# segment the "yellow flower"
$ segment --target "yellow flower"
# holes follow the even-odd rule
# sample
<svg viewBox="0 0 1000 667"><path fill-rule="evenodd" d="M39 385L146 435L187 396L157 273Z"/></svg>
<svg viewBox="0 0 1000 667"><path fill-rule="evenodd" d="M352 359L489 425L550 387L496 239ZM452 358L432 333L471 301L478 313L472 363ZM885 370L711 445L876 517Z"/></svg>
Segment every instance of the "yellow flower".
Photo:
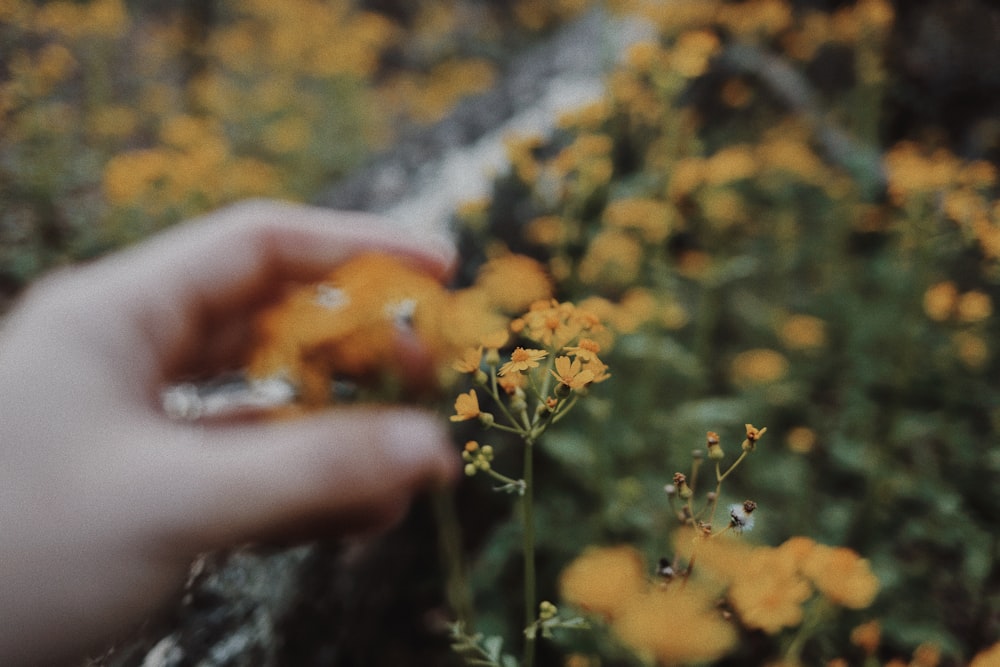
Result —
<svg viewBox="0 0 1000 667"><path fill-rule="evenodd" d="M559 582L561 594L564 599L588 612L600 615L609 620L619 615L631 597L641 594L647 586L644 560L637 550L630 546L591 547L578 557L562 572Z"/></svg>
<svg viewBox="0 0 1000 667"><path fill-rule="evenodd" d="M477 395L474 389L465 394L461 394L457 397L454 405L456 414L449 417L451 421L456 422L469 420L477 418L480 414L480 409Z"/></svg>
<svg viewBox="0 0 1000 667"><path fill-rule="evenodd" d="M825 322L816 317L805 315L791 315L781 325L779 333L782 340L788 348L800 350L819 348L824 345L826 340Z"/></svg>
<svg viewBox="0 0 1000 667"><path fill-rule="evenodd" d="M593 378L589 381L595 384L600 383L610 378L611 374L607 372L608 368L609 367L596 357L583 364L583 372L592 374Z"/></svg>
<svg viewBox="0 0 1000 667"><path fill-rule="evenodd" d="M649 243L662 243L671 230L671 209L667 203L653 199L639 198L627 198L610 202L604 212L604 221L608 226L623 229L635 230L640 233L645 241Z"/></svg>
<svg viewBox="0 0 1000 667"><path fill-rule="evenodd" d="M811 452L817 440L817 435L813 429L803 426L790 428L786 435L786 443L789 449L794 452L800 454L805 454Z"/></svg>
<svg viewBox="0 0 1000 667"><path fill-rule="evenodd" d="M855 627L851 632L850 637L851 643L861 648L864 653L869 656L874 655L878 648L881 640L881 626L878 620L873 620Z"/></svg>
<svg viewBox="0 0 1000 667"><path fill-rule="evenodd" d="M810 579L819 591L834 603L853 609L861 609L870 605L878 592L880 582L871 570L867 560L863 559L853 550L843 547L830 547L816 544L802 563L802 570Z"/></svg>
<svg viewBox="0 0 1000 667"><path fill-rule="evenodd" d="M612 630L626 644L643 656L652 655L660 664L671 665L711 661L728 653L737 644L737 634L732 624L726 621L714 606L715 598L690 582L686 587L672 586L664 590L652 590L629 599L612 625Z"/></svg>
<svg viewBox="0 0 1000 667"><path fill-rule="evenodd" d="M768 349L761 348L746 351L736 355L731 363L731 372L734 383L741 386L748 386L772 382L781 378L787 373L789 365L787 360L781 353Z"/></svg>
<svg viewBox="0 0 1000 667"><path fill-rule="evenodd" d="M480 338L481 346L487 349L497 350L507 344L510 335L506 329L497 329L497 330L483 334Z"/></svg>
<svg viewBox="0 0 1000 667"><path fill-rule="evenodd" d="M942 322L950 318L956 306L958 298L958 289L952 281L943 281L933 285L926 290L923 297L923 308L928 317L935 321Z"/></svg>
<svg viewBox="0 0 1000 667"><path fill-rule="evenodd" d="M526 375L519 373L514 373L497 379L498 384L507 394L512 395L519 389L523 389L528 383L528 379Z"/></svg>
<svg viewBox="0 0 1000 667"><path fill-rule="evenodd" d="M808 582L799 575L795 562L779 549L758 548L743 562L741 575L735 579L730 587L728 597L744 624L752 628L757 628L773 635L785 627L795 627L801 622L803 615L802 605L812 594L812 589Z"/></svg>
<svg viewBox="0 0 1000 667"><path fill-rule="evenodd" d="M707 159L705 181L711 184L718 185L746 179L755 175L758 169L758 162L750 147L743 145L734 145L720 150Z"/></svg>
<svg viewBox="0 0 1000 667"><path fill-rule="evenodd" d="M1000 666L1000 641L990 647L976 654L968 667L995 667Z"/></svg>
<svg viewBox="0 0 1000 667"><path fill-rule="evenodd" d="M475 282L475 288L482 290L489 296L490 301L506 312L513 313L522 311L536 301L550 298L552 294L551 282L542 265L530 257L514 254L507 254L487 261L480 269Z"/></svg>
<svg viewBox="0 0 1000 667"><path fill-rule="evenodd" d="M594 380L595 375L592 370L583 370L580 358L572 359L568 356L560 356L555 359L555 370L551 371L552 375L563 385L572 389L578 389L582 388Z"/></svg>
<svg viewBox="0 0 1000 667"><path fill-rule="evenodd" d="M571 222L561 216L553 215L548 215L535 218L529 222L525 229L525 238L532 243L544 246L560 246L575 238L577 231Z"/></svg>
<svg viewBox="0 0 1000 667"><path fill-rule="evenodd" d="M598 284L614 286L624 286L633 283L638 279L643 253L643 243L633 236L614 229L606 229L595 236L591 241L579 266L579 278L587 284Z"/></svg>
<svg viewBox="0 0 1000 667"><path fill-rule="evenodd" d="M597 354L601 349L599 344L591 339L587 338L581 338L577 346L570 346L563 349L568 354L576 356L576 358L586 362L597 358Z"/></svg>
<svg viewBox="0 0 1000 667"><path fill-rule="evenodd" d="M980 336L974 333L962 331L954 334L952 339L956 355L965 366L973 370L982 369L990 359L990 350L985 340Z"/></svg>
<svg viewBox="0 0 1000 667"><path fill-rule="evenodd" d="M940 647L933 643L929 642L925 642L918 645L913 653L910 667L936 667L940 664L941 652Z"/></svg>
<svg viewBox="0 0 1000 667"><path fill-rule="evenodd" d="M993 306L990 296L984 292L975 290L962 294L957 303L957 316L960 322L971 323L978 322L989 318L993 312Z"/></svg>
<svg viewBox="0 0 1000 667"><path fill-rule="evenodd" d="M457 350L440 337L438 312L447 304L444 287L434 279L395 257L371 253L357 256L335 268L323 282L294 289L279 303L263 312L255 322L256 344L249 363L248 374L257 378L282 375L299 388L305 404L320 405L328 401L330 381L337 375L360 379L392 373L405 382L427 382L426 374L401 375L399 361L402 342L415 339L429 360L440 361L453 358Z"/></svg>
<svg viewBox="0 0 1000 667"><path fill-rule="evenodd" d="M482 346L475 348L467 348L463 353L460 359L456 360L452 366L453 369L461 373L474 373L479 370L482 358L483 348Z"/></svg>
<svg viewBox="0 0 1000 667"><path fill-rule="evenodd" d="M517 346L511 355L511 360L501 366L498 372L500 376L504 376L510 373L521 373L533 368L537 368L540 360L549 354L545 350L527 349Z"/></svg>
<svg viewBox="0 0 1000 667"><path fill-rule="evenodd" d="M710 58L718 51L720 44L719 40L715 33L708 30L693 30L681 34L671 54L671 64L678 73L687 78L698 77L706 71Z"/></svg>

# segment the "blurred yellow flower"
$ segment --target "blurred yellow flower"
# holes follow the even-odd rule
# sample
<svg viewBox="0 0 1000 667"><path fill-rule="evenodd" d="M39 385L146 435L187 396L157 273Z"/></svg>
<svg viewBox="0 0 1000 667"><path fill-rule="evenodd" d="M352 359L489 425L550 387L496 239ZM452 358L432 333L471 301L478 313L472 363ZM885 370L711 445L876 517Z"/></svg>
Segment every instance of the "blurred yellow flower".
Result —
<svg viewBox="0 0 1000 667"><path fill-rule="evenodd" d="M990 296L983 291L973 290L962 294L959 298L956 307L956 314L959 321L966 323L973 323L982 321L989 318L993 313L993 305Z"/></svg>
<svg viewBox="0 0 1000 667"><path fill-rule="evenodd" d="M663 54L659 44L654 41L641 41L632 45L626 50L625 59L629 69L638 72L643 73L651 71Z"/></svg>
<svg viewBox="0 0 1000 667"><path fill-rule="evenodd" d="M669 177L668 194L672 200L677 201L688 195L706 180L707 164L704 159L697 157L686 157L680 159L674 164Z"/></svg>
<svg viewBox="0 0 1000 667"><path fill-rule="evenodd" d="M643 254L643 244L633 236L614 230L604 230L592 239L583 258L580 263L578 271L581 281L590 285L600 284L610 286L623 286L631 284L637 280Z"/></svg>
<svg viewBox="0 0 1000 667"><path fill-rule="evenodd" d="M1000 667L1000 641L990 647L981 651L975 655L969 665L969 667Z"/></svg>
<svg viewBox="0 0 1000 667"><path fill-rule="evenodd" d="M991 355L987 342L979 335L969 332L956 332L953 337L956 355L964 365L973 370L977 370L983 368L989 360Z"/></svg>
<svg viewBox="0 0 1000 667"><path fill-rule="evenodd" d="M105 165L102 177L103 190L106 198L113 206L123 206L136 205L150 190L168 178L175 163L166 150L150 149L127 152L114 156Z"/></svg>
<svg viewBox="0 0 1000 667"><path fill-rule="evenodd" d="M611 377L611 374L607 372L609 367L596 357L583 363L583 372L592 374L591 383L597 384L605 381Z"/></svg>
<svg viewBox="0 0 1000 667"><path fill-rule="evenodd" d="M590 613L601 615L606 620L614 619L621 613L629 599L642 593L647 587L645 562L639 552L632 547L623 545L612 547L590 547L565 568L559 577L559 586L562 598Z"/></svg>
<svg viewBox="0 0 1000 667"><path fill-rule="evenodd" d="M480 268L475 282L476 288L487 294L491 302L505 312L514 313L523 311L536 301L551 298L553 290L551 280L542 265L532 258L522 255L508 253L490 259Z"/></svg>
<svg viewBox="0 0 1000 667"><path fill-rule="evenodd" d="M786 318L782 323L779 330L779 335L786 347L798 350L811 349L822 347L826 342L826 326L824 321L816 317L805 315L793 315Z"/></svg>
<svg viewBox="0 0 1000 667"><path fill-rule="evenodd" d="M541 167L534 153L543 143L542 138L536 135L530 136L520 136L512 135L504 138L504 144L508 158L514 172L523 183L534 184L538 179Z"/></svg>
<svg viewBox="0 0 1000 667"><path fill-rule="evenodd" d="M122 36L129 25L129 20L126 8L123 0L92 0L86 7L84 21L87 33L107 37L117 37Z"/></svg>
<svg viewBox="0 0 1000 667"><path fill-rule="evenodd" d="M337 377L349 377L356 380L399 373L401 341L413 340L431 362L444 362L452 360L458 349L440 333L440 313L450 306L444 287L432 277L394 256L372 253L359 255L336 267L322 283L293 288L284 299L261 314L255 323L255 348L249 362L248 373L253 378L283 377L298 388L304 404L315 406L329 402L331 381ZM462 398L459 414L472 419L478 412L475 394ZM424 373L412 380L425 386L437 379Z"/></svg>
<svg viewBox="0 0 1000 667"><path fill-rule="evenodd" d="M741 386L769 383L778 380L787 374L789 366L788 360L780 353L774 350L762 348L758 348L739 353L735 356L730 365L731 376L734 383Z"/></svg>
<svg viewBox="0 0 1000 667"><path fill-rule="evenodd" d="M476 348L468 348L464 350L461 357L453 363L453 368L460 373L474 373L480 370L480 366L482 361L483 349L481 346Z"/></svg>
<svg viewBox="0 0 1000 667"><path fill-rule="evenodd" d="M43 95L48 93L54 85L64 80L78 68L77 60L66 46L56 43L52 43L44 46L39 53L36 60L34 72L39 79L42 89L37 92Z"/></svg>
<svg viewBox="0 0 1000 667"><path fill-rule="evenodd" d="M735 34L746 39L757 38L766 38L777 34L791 25L793 20L792 9L789 4L781 0L749 0L735 4L724 4L720 12L719 19L727 28Z"/></svg>
<svg viewBox="0 0 1000 667"><path fill-rule="evenodd" d="M909 667L938 667L941 657L941 649L937 644L930 642L923 642L917 646L913 653Z"/></svg>
<svg viewBox="0 0 1000 667"><path fill-rule="evenodd" d="M614 228L637 231L647 243L662 243L671 232L671 218L672 208L665 202L648 198L625 198L610 202L605 209L603 216L605 224Z"/></svg>
<svg viewBox="0 0 1000 667"><path fill-rule="evenodd" d="M851 632L850 637L851 643L861 648L864 653L869 656L874 655L880 645L881 639L881 623L877 620L872 620L855 627Z"/></svg>
<svg viewBox="0 0 1000 667"><path fill-rule="evenodd" d="M670 54L670 64L675 71L685 78L693 78L704 74L707 69L711 57L718 52L720 45L719 40L715 33L709 30L692 30L683 33L679 36Z"/></svg>
<svg viewBox="0 0 1000 667"><path fill-rule="evenodd" d="M801 567L803 572L823 595L838 605L854 609L860 609L871 605L881 585L871 570L868 562L852 550L844 547L831 547L816 544L806 557Z"/></svg>
<svg viewBox="0 0 1000 667"><path fill-rule="evenodd" d="M719 185L753 177L758 171L758 162L751 147L744 145L733 145L721 149L708 158L705 164L705 181L711 184Z"/></svg>
<svg viewBox="0 0 1000 667"><path fill-rule="evenodd" d="M728 598L744 624L749 627L761 629L770 634L774 634L786 627L795 627L801 622L803 615L802 604L813 595L812 587L798 572L797 563L783 550L762 547L754 550L741 566L742 572L733 581L729 589Z"/></svg>
<svg viewBox="0 0 1000 667"><path fill-rule="evenodd" d="M817 438L815 431L807 427L801 426L790 428L786 435L786 444L791 451L800 454L806 454L812 451L815 445Z"/></svg>
<svg viewBox="0 0 1000 667"><path fill-rule="evenodd" d="M926 290L923 297L923 308L928 317L933 320L941 322L950 318L956 306L958 297L958 289L952 281L943 281L933 285Z"/></svg>
<svg viewBox="0 0 1000 667"><path fill-rule="evenodd" d="M960 161L946 149L939 149L930 153L912 141L903 141L893 146L885 155L884 162L889 182L889 193L895 203L901 204L915 194L938 192L955 181L960 167Z"/></svg>
<svg viewBox="0 0 1000 667"><path fill-rule="evenodd" d="M737 645L737 634L732 623L726 621L715 607L714 597L690 582L685 586L670 586L663 590L654 589L628 599L620 613L612 622L612 631L626 644L643 656L652 656L662 665L673 665L710 661L725 655Z"/></svg>

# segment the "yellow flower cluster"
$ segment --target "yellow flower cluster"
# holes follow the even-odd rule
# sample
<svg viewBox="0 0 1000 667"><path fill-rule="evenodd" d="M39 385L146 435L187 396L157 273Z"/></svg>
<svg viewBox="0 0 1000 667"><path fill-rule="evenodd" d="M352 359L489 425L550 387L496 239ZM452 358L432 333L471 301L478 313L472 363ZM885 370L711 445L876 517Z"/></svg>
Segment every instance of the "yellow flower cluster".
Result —
<svg viewBox="0 0 1000 667"><path fill-rule="evenodd" d="M249 374L255 378L282 377L296 387L305 405L322 405L330 400L331 380L342 377L363 380L387 374L414 380L416 388L436 385L444 368L440 367L468 346L489 343L499 346L507 342L505 308L520 305L513 296L517 290L500 290L501 285L515 286L524 281L532 284L519 291L524 299L548 294L549 287L540 269L525 258L501 257L483 267L484 282L462 290L450 291L419 269L398 258L379 254L363 254L335 268L321 283L294 288L279 303L264 312L256 323L257 343L249 362ZM477 417L480 410L475 390L461 396L455 408L463 420ZM467 356L463 358L465 365L478 367L478 363Z"/></svg>
<svg viewBox="0 0 1000 667"><path fill-rule="evenodd" d="M402 72L385 83L379 91L386 104L421 123L431 123L442 119L461 99L489 89L494 83L497 73L493 64L485 59L448 59L433 66L427 73Z"/></svg>
<svg viewBox="0 0 1000 667"><path fill-rule="evenodd" d="M936 322L957 324L964 327L952 333L952 342L956 356L967 367L974 370L983 368L992 356L984 334L983 325L993 315L994 309L990 295L980 290L971 290L961 293L954 281L946 280L934 284L927 288L923 297L923 308L927 317Z"/></svg>
<svg viewBox="0 0 1000 667"><path fill-rule="evenodd" d="M801 18L796 17L791 3L781 0L753 0L737 3L727 3L722 0L677 0L667 3L650 0L616 0L610 4L619 11L638 12L653 21L663 34L671 35L708 25L716 25L743 40L761 44L773 38L781 38L784 47L791 55L808 61L823 44L831 42L854 44L873 33L880 36L891 26L894 20L892 5L886 0L863 0L832 13L811 11Z"/></svg>
<svg viewBox="0 0 1000 667"><path fill-rule="evenodd" d="M472 375L477 385L487 392L509 423L498 427L525 434L534 440L553 422L574 406L577 399L587 387L610 379L609 367L597 356L603 346L610 343L610 335L596 315L571 303L545 299L533 302L526 313L510 322L509 329L515 336L539 345L544 349L516 346L506 362L501 363L499 349L507 340L506 331L481 338L479 346L466 349L451 366L459 372ZM482 411L475 388L459 395L454 403L455 413L450 419L456 422L477 419L488 427L497 424L495 414ZM533 416L529 415L527 402L529 390L538 400ZM504 404L504 396L510 404L510 410Z"/></svg>
<svg viewBox="0 0 1000 667"><path fill-rule="evenodd" d="M513 3L512 12L515 20L521 25L533 31L539 31L550 27L558 22L570 19L578 15L593 4L593 0L517 0Z"/></svg>
<svg viewBox="0 0 1000 667"><path fill-rule="evenodd" d="M589 548L567 567L560 576L560 592L565 600L587 612L601 616L620 640L639 654L653 658L663 664L676 664L717 659L736 646L737 634L734 625L724 619L709 591L696 584L688 586L655 586L648 580L646 562L634 548L627 546Z"/></svg>
<svg viewBox="0 0 1000 667"><path fill-rule="evenodd" d="M696 565L679 580L669 577L653 584L642 556L631 546L589 548L566 568L559 579L562 597L586 612L600 616L624 643L664 664L678 664L720 658L736 646L737 623L772 634L799 625L803 619L803 605L818 592L832 603L855 610L870 606L880 586L866 561L849 549L820 545L805 537L792 538L777 548L752 546L742 541L685 529L675 534L675 545L680 559ZM724 616L719 603L723 600L736 614L731 620ZM857 641L865 641L859 632Z"/></svg>

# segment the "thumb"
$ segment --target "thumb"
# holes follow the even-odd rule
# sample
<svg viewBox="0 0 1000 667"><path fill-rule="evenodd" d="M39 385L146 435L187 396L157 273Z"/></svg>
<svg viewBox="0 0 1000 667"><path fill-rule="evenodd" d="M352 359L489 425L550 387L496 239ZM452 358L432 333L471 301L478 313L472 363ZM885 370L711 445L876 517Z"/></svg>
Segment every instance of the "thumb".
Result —
<svg viewBox="0 0 1000 667"><path fill-rule="evenodd" d="M455 479L458 462L438 417L417 410L396 408L350 407L285 422L265 422L204 426L192 440L197 451L188 453L184 499L175 513L176 529L188 535L195 549L215 548L249 540L302 539L369 531L385 527L403 516L414 493Z"/></svg>

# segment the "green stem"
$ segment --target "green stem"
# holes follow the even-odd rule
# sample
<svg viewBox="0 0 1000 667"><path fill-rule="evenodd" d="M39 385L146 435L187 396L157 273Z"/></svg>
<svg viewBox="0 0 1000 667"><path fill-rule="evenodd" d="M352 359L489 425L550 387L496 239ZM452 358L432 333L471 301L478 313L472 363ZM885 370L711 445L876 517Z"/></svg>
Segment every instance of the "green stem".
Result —
<svg viewBox="0 0 1000 667"><path fill-rule="evenodd" d="M439 547L446 573L446 595L447 601L455 615L456 620L466 634L473 634L473 604L462 552L459 523L455 513L454 497L450 489L434 490L431 495L439 529Z"/></svg>
<svg viewBox="0 0 1000 667"><path fill-rule="evenodd" d="M507 485L518 486L524 483L497 472L491 468L488 468L485 472L494 479Z"/></svg>
<svg viewBox="0 0 1000 667"><path fill-rule="evenodd" d="M521 500L523 513L523 547L524 569L524 605L525 617L524 628L528 628L534 623L536 616L536 606L535 537L533 503L533 443L532 439L526 439L524 451L524 467L523 471L524 493ZM525 639L522 667L533 667L535 650L535 640L532 636Z"/></svg>

